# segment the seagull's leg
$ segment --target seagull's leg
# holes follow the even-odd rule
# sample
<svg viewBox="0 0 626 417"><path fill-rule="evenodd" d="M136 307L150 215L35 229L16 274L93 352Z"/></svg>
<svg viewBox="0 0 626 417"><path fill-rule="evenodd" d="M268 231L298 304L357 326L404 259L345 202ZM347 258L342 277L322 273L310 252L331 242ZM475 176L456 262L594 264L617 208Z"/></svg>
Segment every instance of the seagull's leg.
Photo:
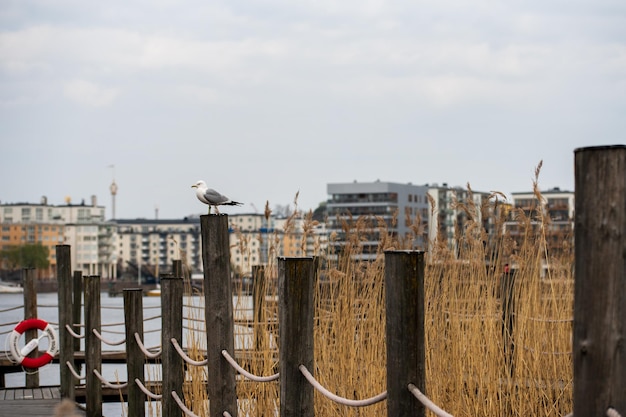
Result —
<svg viewBox="0 0 626 417"><path fill-rule="evenodd" d="M217 213L219 216L220 213L218 207L219 206L215 206L216 215Z"/></svg>
<svg viewBox="0 0 626 417"><path fill-rule="evenodd" d="M211 205L208 205L208 213L210 216L211 212Z"/></svg>

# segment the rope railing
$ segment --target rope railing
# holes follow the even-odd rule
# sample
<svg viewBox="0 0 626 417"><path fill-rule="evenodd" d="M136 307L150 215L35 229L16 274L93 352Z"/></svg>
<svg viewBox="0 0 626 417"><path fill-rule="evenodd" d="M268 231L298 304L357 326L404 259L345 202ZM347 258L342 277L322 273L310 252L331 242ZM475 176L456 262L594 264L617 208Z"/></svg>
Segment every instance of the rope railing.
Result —
<svg viewBox="0 0 626 417"><path fill-rule="evenodd" d="M175 338L171 338L171 342L174 347L183 360L187 363L194 366L203 366L208 364L208 360L206 359L199 361L194 360L189 357L184 351Z"/></svg>
<svg viewBox="0 0 626 417"><path fill-rule="evenodd" d="M74 367L71 363L70 361L66 361L66 365L70 371L70 372L77 380L82 381L86 379L86 377L84 376L80 376L76 371Z"/></svg>
<svg viewBox="0 0 626 417"><path fill-rule="evenodd" d="M137 378L135 378L135 382L136 384L143 393L149 397L155 400L161 400L162 398L162 394L155 394L148 390L141 381Z"/></svg>
<svg viewBox="0 0 626 417"><path fill-rule="evenodd" d="M151 359L154 359L160 356L162 352L162 350L157 350L159 351L152 352L145 347L138 333L135 333L134 336L138 346L142 352L147 357Z"/></svg>
<svg viewBox="0 0 626 417"><path fill-rule="evenodd" d="M11 307L3 309L0 309L0 313L3 313L16 310L21 309L25 306L22 305L18 305L20 306Z"/></svg>
<svg viewBox="0 0 626 417"><path fill-rule="evenodd" d="M97 331L97 329L92 329L93 334L100 340L104 343L111 346L116 346L124 344L126 342L125 338L119 341L111 341L103 337L100 332Z"/></svg>
<svg viewBox="0 0 626 417"><path fill-rule="evenodd" d="M0 323L0 327L9 326L14 326L21 322L19 321L16 321L12 322Z"/></svg>
<svg viewBox="0 0 626 417"><path fill-rule="evenodd" d="M359 400L348 399L337 395L329 391L318 382L304 365L299 365L299 370L311 385L320 393L331 400L340 404L355 407L362 407L372 405L381 401L387 398L387 392L385 391L373 397L367 399Z"/></svg>
<svg viewBox="0 0 626 417"><path fill-rule="evenodd" d="M268 382L276 380L279 378L279 373L274 374L269 376L258 376L250 373L238 364L235 360L226 350L222 350L221 352L224 357L233 368L238 372L248 379L257 382Z"/></svg>
<svg viewBox="0 0 626 417"><path fill-rule="evenodd" d="M81 339L85 338L85 335L82 335L75 333L69 324L66 324L65 328L71 336L77 339Z"/></svg>
<svg viewBox="0 0 626 417"><path fill-rule="evenodd" d="M454 417L439 407L434 403L413 384L411 382L408 386L409 391L428 409L432 412L439 417Z"/></svg>
<svg viewBox="0 0 626 417"><path fill-rule="evenodd" d="M177 391L172 391L171 393L172 397L175 401L179 407L184 413L186 415L189 417L201 417L192 411L187 408L176 392Z"/></svg>
<svg viewBox="0 0 626 417"><path fill-rule="evenodd" d="M93 372L96 377L101 381L103 385L111 389L118 390L125 389L128 385L128 383L117 384L113 384L109 382L105 379L103 377L97 369L94 369Z"/></svg>

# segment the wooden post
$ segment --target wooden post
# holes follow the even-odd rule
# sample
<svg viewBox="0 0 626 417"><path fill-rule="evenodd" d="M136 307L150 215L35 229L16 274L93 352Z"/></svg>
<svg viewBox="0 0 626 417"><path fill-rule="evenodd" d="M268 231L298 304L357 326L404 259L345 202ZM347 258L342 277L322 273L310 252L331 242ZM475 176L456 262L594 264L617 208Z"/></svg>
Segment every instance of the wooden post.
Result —
<svg viewBox="0 0 626 417"><path fill-rule="evenodd" d="M209 416L222 416L225 410L233 416L237 415L237 405L235 371L222 355L221 350L227 350L234 358L234 336L232 282L230 274L230 251L227 215L201 215L202 256L204 268L205 318L207 332L207 351L208 369L211 376L207 385L210 409Z"/></svg>
<svg viewBox="0 0 626 417"><path fill-rule="evenodd" d="M73 297L72 310L72 328L75 333L79 334L81 333L81 329L79 325L81 322L82 299L83 291L82 283L83 279L81 271L73 271L73 289L72 293ZM74 352L80 351L81 338L74 338Z"/></svg>
<svg viewBox="0 0 626 417"><path fill-rule="evenodd" d="M424 324L424 251L385 251L386 340L387 348L387 415L397 417L425 417L425 408L407 388L410 383L416 386L421 392L425 393L425 347Z"/></svg>
<svg viewBox="0 0 626 417"><path fill-rule="evenodd" d="M315 266L313 258L288 258L280 257L278 261L279 331L279 363L280 417L314 417L314 388L305 378L299 369L299 365L304 365L310 372L314 374L314 341L313 334L314 312L314 296Z"/></svg>
<svg viewBox="0 0 626 417"><path fill-rule="evenodd" d="M67 361L73 363L74 356L73 352L74 346L74 337L67 331L66 325L72 325L72 287L71 264L71 247L68 245L56 245L57 279L58 285L59 339L59 358L60 380L60 390L62 398L68 398L73 400L75 397L74 391L75 381L74 377L66 364Z"/></svg>
<svg viewBox="0 0 626 417"><path fill-rule="evenodd" d="M101 333L101 297L100 276L86 276L85 281L85 355L86 383L86 417L102 417L102 384L93 371L96 370L101 374L102 368L101 342L93 332L94 329Z"/></svg>
<svg viewBox="0 0 626 417"><path fill-rule="evenodd" d="M265 349L265 339L264 335L266 334L264 325L265 321L264 307L266 290L265 279L265 266L257 265L252 266L253 288L253 317L254 349L258 352Z"/></svg>
<svg viewBox="0 0 626 417"><path fill-rule="evenodd" d="M125 331L127 363L127 375L128 385L127 390L128 412L128 417L145 417L145 396L141 390L135 382L136 378L145 383L144 360L144 355L139 346L135 338L135 332L143 342L144 335L143 330L143 301L141 288L123 289Z"/></svg>
<svg viewBox="0 0 626 417"><path fill-rule="evenodd" d="M515 318L514 310L515 306L514 299L515 277L513 272L506 272L502 274L500 287L502 314L502 327L503 347L504 361L508 377L512 377L514 370L514 347L515 349L513 334Z"/></svg>
<svg viewBox="0 0 626 417"><path fill-rule="evenodd" d="M626 343L624 339L626 332L626 145L580 148L575 150L575 286L573 358L574 372L574 390L573 394L574 416L604 416L609 406L623 415L626 411Z"/></svg>
<svg viewBox="0 0 626 417"><path fill-rule="evenodd" d="M24 305L24 319L38 318L37 307L36 278L36 270L33 268L25 268L22 270ZM26 372L25 385L28 388L39 387L39 373L32 370ZM37 329L26 330L24 335L26 344L33 339L38 337L38 333ZM27 356L33 358L39 356L39 349L37 348Z"/></svg>
<svg viewBox="0 0 626 417"><path fill-rule="evenodd" d="M183 280L170 274L160 276L161 290L162 328L162 351L161 355L163 388L162 395L162 415L169 417L182 416L182 411L172 396L172 392L176 392L179 396L183 397L183 360L174 347L170 339L174 338L182 347Z"/></svg>

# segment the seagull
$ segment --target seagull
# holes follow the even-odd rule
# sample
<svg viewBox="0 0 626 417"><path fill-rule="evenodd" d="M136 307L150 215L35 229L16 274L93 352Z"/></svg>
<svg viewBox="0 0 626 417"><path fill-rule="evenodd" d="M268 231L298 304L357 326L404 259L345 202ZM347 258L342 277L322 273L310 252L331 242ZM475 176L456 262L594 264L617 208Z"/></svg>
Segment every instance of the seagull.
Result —
<svg viewBox="0 0 626 417"><path fill-rule="evenodd" d="M215 206L216 212L218 215L219 213L217 206L222 205L226 205L237 206L242 205L242 203L230 200L229 198L221 194L213 189L209 189L204 181L200 180L190 187L196 189L196 195L199 200L209 206L209 215L211 210L211 206Z"/></svg>

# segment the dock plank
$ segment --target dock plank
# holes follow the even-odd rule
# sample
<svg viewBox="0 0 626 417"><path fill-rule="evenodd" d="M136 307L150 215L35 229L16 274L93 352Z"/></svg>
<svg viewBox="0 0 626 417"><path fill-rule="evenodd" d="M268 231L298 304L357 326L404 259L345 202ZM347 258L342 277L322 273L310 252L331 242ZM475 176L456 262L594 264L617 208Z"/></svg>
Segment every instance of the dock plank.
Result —
<svg viewBox="0 0 626 417"><path fill-rule="evenodd" d="M27 417L49 417L53 415L55 409L61 401L60 391L59 387L40 387L36 388L10 388L0 389L0 398L3 398L0 408L0 417L12 417L16 416ZM76 416L85 416L84 412L77 409Z"/></svg>

